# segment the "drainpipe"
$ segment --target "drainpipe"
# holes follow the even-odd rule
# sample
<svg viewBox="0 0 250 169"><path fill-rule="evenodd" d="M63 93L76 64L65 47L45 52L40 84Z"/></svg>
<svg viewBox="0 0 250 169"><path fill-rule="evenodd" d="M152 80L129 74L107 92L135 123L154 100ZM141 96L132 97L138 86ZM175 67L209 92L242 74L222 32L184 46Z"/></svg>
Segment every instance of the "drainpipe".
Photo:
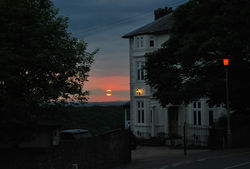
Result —
<svg viewBox="0 0 250 169"><path fill-rule="evenodd" d="M154 116L155 110L155 106L153 106L151 112L152 110L152 118L151 116L152 120L152 131L151 136L154 137L155 137L155 120Z"/></svg>

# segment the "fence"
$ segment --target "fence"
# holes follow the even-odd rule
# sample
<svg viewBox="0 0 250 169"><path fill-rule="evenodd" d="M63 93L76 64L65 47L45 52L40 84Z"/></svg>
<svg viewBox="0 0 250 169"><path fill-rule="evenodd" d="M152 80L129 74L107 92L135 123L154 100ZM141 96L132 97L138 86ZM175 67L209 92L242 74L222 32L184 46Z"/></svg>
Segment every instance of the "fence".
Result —
<svg viewBox="0 0 250 169"><path fill-rule="evenodd" d="M186 132L185 130L186 137L186 141L189 146L193 146L191 145L198 146L208 146L209 142L210 131L211 127L209 126L202 125L198 126L196 125L186 124ZM183 125L179 125L178 128L178 135L175 135L172 139L170 136L171 144L177 145L175 144L183 144L184 128L184 126ZM166 135L169 136L169 134Z"/></svg>
<svg viewBox="0 0 250 169"><path fill-rule="evenodd" d="M210 126L206 126L202 125L203 126L198 126L187 124L186 125L186 134L187 144L190 145L207 146L208 146L208 144L210 132L211 127Z"/></svg>
<svg viewBox="0 0 250 169"><path fill-rule="evenodd" d="M223 148L225 146L226 138L226 133L224 129L220 128L212 128L211 126L201 125L200 126L196 125L186 124L186 144L189 146L208 146L213 149ZM178 126L178 134L180 135L181 141L183 144L184 127L185 126L182 125Z"/></svg>

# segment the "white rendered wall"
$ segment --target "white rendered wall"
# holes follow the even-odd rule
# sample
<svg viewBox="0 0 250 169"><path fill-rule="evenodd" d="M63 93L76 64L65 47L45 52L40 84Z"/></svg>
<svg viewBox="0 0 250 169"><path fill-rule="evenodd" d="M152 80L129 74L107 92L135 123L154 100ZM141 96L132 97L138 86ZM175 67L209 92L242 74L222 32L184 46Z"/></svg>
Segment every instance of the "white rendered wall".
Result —
<svg viewBox="0 0 250 169"><path fill-rule="evenodd" d="M135 49L134 38L130 38L130 93L131 103L130 107L131 113L131 128L135 135L140 136L137 132L140 132L142 137L148 137L152 135L152 120L151 111L153 106L157 106L156 107L154 114L155 135L161 132L165 132L169 128L166 126L167 122L167 115L166 110L161 107L157 101L151 99L152 97L150 86L146 85L144 81L137 81L137 73L136 62L145 62L145 58L144 55L149 52L156 50L161 47L162 43L166 42L169 38L169 35L154 35L155 38L154 47L150 47L148 42L150 35L142 35L145 41L144 45L145 44L144 48ZM144 123L137 123L137 109L136 104L138 100L143 100L145 105L144 112ZM136 96L136 89L144 89L143 96Z"/></svg>

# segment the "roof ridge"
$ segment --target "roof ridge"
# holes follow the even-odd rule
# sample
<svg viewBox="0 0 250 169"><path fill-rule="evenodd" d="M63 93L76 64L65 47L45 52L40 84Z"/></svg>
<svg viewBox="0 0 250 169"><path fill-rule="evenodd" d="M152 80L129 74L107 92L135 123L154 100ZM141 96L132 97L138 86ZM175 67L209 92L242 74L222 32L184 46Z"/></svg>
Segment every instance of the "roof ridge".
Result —
<svg viewBox="0 0 250 169"><path fill-rule="evenodd" d="M124 38L128 38L139 35L146 34L153 34L162 32L166 32L172 27L173 21L173 16L171 12L170 14L166 15L143 26L121 37Z"/></svg>

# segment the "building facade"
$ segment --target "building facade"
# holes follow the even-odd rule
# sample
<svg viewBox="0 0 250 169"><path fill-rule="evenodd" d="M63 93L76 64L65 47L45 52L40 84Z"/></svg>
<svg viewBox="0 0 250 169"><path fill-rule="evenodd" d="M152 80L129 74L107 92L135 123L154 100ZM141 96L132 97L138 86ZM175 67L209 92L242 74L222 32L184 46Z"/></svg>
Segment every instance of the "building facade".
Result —
<svg viewBox="0 0 250 169"><path fill-rule="evenodd" d="M159 103L152 95L152 88L145 83L145 77L146 71L142 68L145 64L145 53L152 52L160 48L163 43L167 41L170 37L169 31L173 23L173 18L172 14L168 14L150 23L123 36L123 38L129 38L129 51L130 73L130 125L131 129L136 136L146 138L161 136L168 138L181 138L183 135L183 127L185 122L187 129L187 135L189 139L200 144L205 144L208 136L208 130L213 124L213 122L225 113L225 109L221 107L209 107L205 98L195 101L186 106L182 105L169 105L163 108Z"/></svg>

